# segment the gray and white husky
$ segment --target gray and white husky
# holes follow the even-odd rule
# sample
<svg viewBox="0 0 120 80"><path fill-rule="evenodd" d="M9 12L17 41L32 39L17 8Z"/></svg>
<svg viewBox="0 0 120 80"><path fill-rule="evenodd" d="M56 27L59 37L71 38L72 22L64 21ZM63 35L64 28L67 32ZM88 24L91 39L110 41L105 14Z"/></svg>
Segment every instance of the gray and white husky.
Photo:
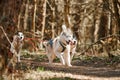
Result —
<svg viewBox="0 0 120 80"><path fill-rule="evenodd" d="M52 64L54 58L57 56L60 60L63 65L72 66L71 63L71 61L74 55L76 49L77 41L73 36L73 35L72 31L68 28L67 29L65 25L62 25L62 31L60 35L52 40L44 42L43 43L46 49L47 56L49 60L49 63Z"/></svg>
<svg viewBox="0 0 120 80"><path fill-rule="evenodd" d="M20 63L20 55L23 44L24 36L25 35L21 32L19 32L13 36L13 40L11 44L10 51L14 54L16 55L18 63L19 61Z"/></svg>

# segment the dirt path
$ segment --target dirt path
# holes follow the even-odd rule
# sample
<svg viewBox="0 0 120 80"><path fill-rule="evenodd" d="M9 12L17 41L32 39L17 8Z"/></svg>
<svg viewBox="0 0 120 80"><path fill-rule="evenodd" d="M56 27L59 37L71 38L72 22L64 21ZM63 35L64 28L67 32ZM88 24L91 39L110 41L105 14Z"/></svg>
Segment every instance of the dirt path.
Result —
<svg viewBox="0 0 120 80"><path fill-rule="evenodd" d="M114 65L116 66L112 66L108 65L110 66L101 63L101 61L96 63L92 62L91 63L89 62L84 62L77 60L76 60L72 62L73 66L71 67L63 66L59 63L53 63L53 65L50 65L46 62L38 62L30 60L22 60L22 64L23 63L29 66L33 66L34 68L34 69L38 67L45 69L43 70L38 71L32 70L29 72L27 72L24 74L28 76L26 77L25 75L24 78L28 79L30 78L34 80L36 79L34 78L39 78L36 80L46 79L51 78L51 79L52 80L52 78L61 78L62 79L54 79L57 80L85 80L83 79L88 80L102 80L100 79L107 80L120 80L120 64ZM31 77L31 76L35 76L36 77ZM99 64L100 63L102 64Z"/></svg>
<svg viewBox="0 0 120 80"><path fill-rule="evenodd" d="M56 60L52 65L49 65L48 63L48 59L46 57L42 56L37 56L39 55L33 56L27 55L27 57L23 56L21 62L17 64L16 69L18 71L13 74L15 75L11 74L9 76L14 76L14 79L15 80L120 80L120 59L119 57L111 59L103 59L95 58L84 60L82 60L76 59L72 61L72 67L62 66L59 61ZM5 79L8 80L13 80L13 79ZM8 77L10 78L12 77Z"/></svg>

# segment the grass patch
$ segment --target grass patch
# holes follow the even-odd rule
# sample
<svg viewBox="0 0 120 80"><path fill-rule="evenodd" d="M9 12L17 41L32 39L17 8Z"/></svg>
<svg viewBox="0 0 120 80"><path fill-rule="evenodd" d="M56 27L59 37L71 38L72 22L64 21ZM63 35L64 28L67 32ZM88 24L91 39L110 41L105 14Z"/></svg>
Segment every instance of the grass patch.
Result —
<svg viewBox="0 0 120 80"><path fill-rule="evenodd" d="M45 71L45 68L43 67L39 67L35 70L38 71Z"/></svg>

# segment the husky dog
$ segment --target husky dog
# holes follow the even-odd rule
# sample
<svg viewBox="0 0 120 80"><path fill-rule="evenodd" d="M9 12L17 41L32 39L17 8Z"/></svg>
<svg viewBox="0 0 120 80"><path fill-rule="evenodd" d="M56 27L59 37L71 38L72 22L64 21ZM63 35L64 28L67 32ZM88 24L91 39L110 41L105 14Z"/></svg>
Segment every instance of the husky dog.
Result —
<svg viewBox="0 0 120 80"><path fill-rule="evenodd" d="M72 66L71 63L72 58L74 55L76 47L77 42L76 41L73 37L73 35L72 31L68 28L67 29L65 25L62 25L62 31L60 35L54 39L43 43L46 49L47 56L49 60L50 65L52 63L54 58L57 56L60 60L63 65ZM72 53L70 56L70 51Z"/></svg>
<svg viewBox="0 0 120 80"><path fill-rule="evenodd" d="M22 32L19 32L13 36L13 40L11 44L10 50L13 54L14 55L15 54L17 58L17 61L20 62L20 52L22 48L24 36Z"/></svg>

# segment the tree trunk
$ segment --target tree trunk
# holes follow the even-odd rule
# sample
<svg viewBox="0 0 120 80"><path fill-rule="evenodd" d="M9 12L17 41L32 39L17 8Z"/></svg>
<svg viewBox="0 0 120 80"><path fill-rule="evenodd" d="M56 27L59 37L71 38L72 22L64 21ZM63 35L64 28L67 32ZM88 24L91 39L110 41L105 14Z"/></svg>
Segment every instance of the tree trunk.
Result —
<svg viewBox="0 0 120 80"><path fill-rule="evenodd" d="M47 0L47 2L49 6L52 11L52 22L50 23L52 27L52 39L56 38L55 37L55 28L54 30L55 24L55 0L53 0L52 4L54 5L50 5L50 4ZM52 6L53 6L53 7L52 8Z"/></svg>
<svg viewBox="0 0 120 80"><path fill-rule="evenodd" d="M33 33L34 33L33 37L35 37L35 26L36 20L35 22L36 16L37 4L36 0L34 0L34 9L33 22L33 26L32 30L33 28Z"/></svg>
<svg viewBox="0 0 120 80"><path fill-rule="evenodd" d="M64 0L64 21L67 27L71 27L69 25L69 10L70 0Z"/></svg>
<svg viewBox="0 0 120 80"><path fill-rule="evenodd" d="M27 30L27 26L28 16L28 10L29 4L29 0L27 0L25 11L24 20L24 30Z"/></svg>
<svg viewBox="0 0 120 80"><path fill-rule="evenodd" d="M46 15L46 0L44 0L43 9L43 15L42 28L42 34L41 34L42 36L41 40L45 39L44 38L44 33L45 27ZM40 45L41 49L43 48L42 43L41 41Z"/></svg>
<svg viewBox="0 0 120 80"><path fill-rule="evenodd" d="M100 24L99 28L100 26L99 30L98 34L99 32L99 39L107 36L110 35L110 31L111 21L111 16L109 15L111 15L109 11L108 12L109 5L109 1L107 1L103 0L104 4L103 3L103 8L102 15L100 19ZM106 43L106 38L103 43L102 41L103 46L103 50L104 54L108 55L108 57L112 57L113 55L109 52L112 51L108 48L112 45L107 44L109 43L107 41Z"/></svg>
<svg viewBox="0 0 120 80"><path fill-rule="evenodd" d="M20 27L21 15L22 15L23 7L24 1L20 9L20 13L19 13L18 17L17 30L20 31L21 30Z"/></svg>
<svg viewBox="0 0 120 80"><path fill-rule="evenodd" d="M116 21L117 31L116 33L120 34L120 21L119 10L117 4L118 6L118 0L112 0L113 4L114 13Z"/></svg>
<svg viewBox="0 0 120 80"><path fill-rule="evenodd" d="M99 39L103 37L107 36L107 32L106 34L107 30L108 18L106 14L105 5L106 4L103 4L103 8L101 18L100 19L100 23L98 33L98 39Z"/></svg>
<svg viewBox="0 0 120 80"><path fill-rule="evenodd" d="M55 23L55 5L54 8L52 10L52 39L55 38L55 29L54 31Z"/></svg>
<svg viewBox="0 0 120 80"><path fill-rule="evenodd" d="M94 8L95 6L94 17L94 29L95 27L94 32L94 41L95 43L98 39L98 35L100 34L98 34L100 22L101 12L102 14L102 7L101 9L98 5L100 2L96 1L95 0ZM98 4L97 4L97 3L98 3Z"/></svg>

